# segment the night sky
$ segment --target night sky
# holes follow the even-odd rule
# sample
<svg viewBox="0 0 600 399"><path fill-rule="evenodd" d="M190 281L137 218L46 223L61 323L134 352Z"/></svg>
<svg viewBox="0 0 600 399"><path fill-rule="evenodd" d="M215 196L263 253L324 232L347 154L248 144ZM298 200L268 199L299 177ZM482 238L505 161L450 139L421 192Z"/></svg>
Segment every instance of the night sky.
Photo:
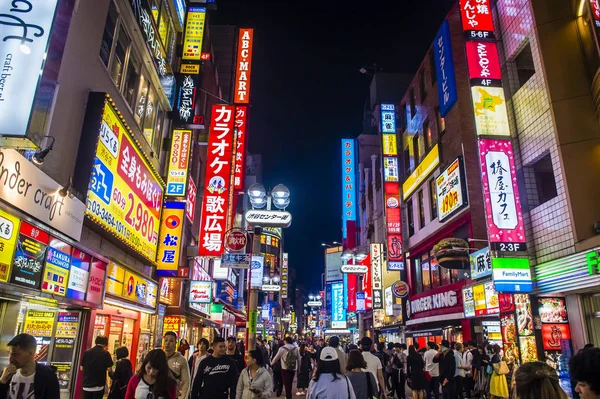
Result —
<svg viewBox="0 0 600 399"><path fill-rule="evenodd" d="M263 182L268 189L281 182L291 189L291 204L288 209L293 215L292 226L284 231L285 251L290 253L290 267L297 269L297 282L313 292L319 289L324 263L322 242L341 241L341 138L358 136L361 131L364 106L371 78L357 71L363 66L377 65L378 69L388 72L415 73L440 25L453 3L449 0L400 0L357 2L340 1L300 2L289 0L220 0L212 18L213 23L255 28L251 89L251 105L249 136L249 152L263 155Z"/></svg>

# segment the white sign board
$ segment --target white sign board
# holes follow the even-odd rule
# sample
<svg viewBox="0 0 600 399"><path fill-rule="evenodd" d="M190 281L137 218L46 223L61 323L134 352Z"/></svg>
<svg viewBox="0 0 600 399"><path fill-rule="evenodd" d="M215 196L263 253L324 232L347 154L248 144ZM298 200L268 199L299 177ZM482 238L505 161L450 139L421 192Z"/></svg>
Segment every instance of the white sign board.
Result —
<svg viewBox="0 0 600 399"><path fill-rule="evenodd" d="M282 227L282 228L290 226L292 220L292 216L289 212L283 211L255 210L251 210L246 212L245 217L248 224L254 226L259 226Z"/></svg>
<svg viewBox="0 0 600 399"><path fill-rule="evenodd" d="M382 271L383 253L383 244L371 244L370 249L371 264L372 286L372 290L381 290L383 287Z"/></svg>
<svg viewBox="0 0 600 399"><path fill-rule="evenodd" d="M342 263L341 255L342 253L341 251L339 252L329 253L325 255L326 267L326 274L325 278L327 283L335 281L343 280L343 275L341 271Z"/></svg>
<svg viewBox="0 0 600 399"><path fill-rule="evenodd" d="M24 136L27 130L32 109L33 101L46 57L47 46L54 18L57 0L35 1L24 1L0 1L0 135L15 136Z"/></svg>
<svg viewBox="0 0 600 399"><path fill-rule="evenodd" d="M349 264L351 265L343 265L341 268L341 272L347 274L366 274L368 271L368 266L364 265L353 265Z"/></svg>
<svg viewBox="0 0 600 399"><path fill-rule="evenodd" d="M462 158L458 158L436 178L437 205L438 211L438 220L443 221L457 211L467 205L466 192L463 179L462 164Z"/></svg>
<svg viewBox="0 0 600 399"><path fill-rule="evenodd" d="M63 187L48 176L14 149L0 149L0 199L18 208L47 225L76 240L80 240L86 206L76 198L69 196L62 198L58 193Z"/></svg>
<svg viewBox="0 0 600 399"><path fill-rule="evenodd" d="M393 298L392 287L390 286L385 288L384 293L385 311L385 315L388 316L392 316L394 315L393 306Z"/></svg>
<svg viewBox="0 0 600 399"><path fill-rule="evenodd" d="M273 292L277 292L280 291L281 287L279 285L267 284L263 284L261 288L261 291Z"/></svg>
<svg viewBox="0 0 600 399"><path fill-rule="evenodd" d="M212 299L212 281L191 281L190 284L189 303L211 303Z"/></svg>
<svg viewBox="0 0 600 399"><path fill-rule="evenodd" d="M250 273L251 287L260 289L262 286L263 275L264 265L264 257L256 255L252 256L252 260L251 264Z"/></svg>

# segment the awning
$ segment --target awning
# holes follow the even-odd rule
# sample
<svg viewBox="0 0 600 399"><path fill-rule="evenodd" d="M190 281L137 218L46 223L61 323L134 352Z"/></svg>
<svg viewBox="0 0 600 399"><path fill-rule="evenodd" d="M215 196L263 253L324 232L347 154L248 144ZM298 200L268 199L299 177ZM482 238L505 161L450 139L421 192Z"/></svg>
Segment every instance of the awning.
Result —
<svg viewBox="0 0 600 399"><path fill-rule="evenodd" d="M407 321L406 324L407 326L414 325L418 325L424 323L443 321L450 320L459 320L465 317L461 311L460 313L456 313L441 315L430 316L411 320Z"/></svg>
<svg viewBox="0 0 600 399"><path fill-rule="evenodd" d="M226 310L233 314L236 318L236 324L238 319L241 321L245 322L247 319L245 314L241 312L236 308L228 303L218 298L215 301L222 304Z"/></svg>

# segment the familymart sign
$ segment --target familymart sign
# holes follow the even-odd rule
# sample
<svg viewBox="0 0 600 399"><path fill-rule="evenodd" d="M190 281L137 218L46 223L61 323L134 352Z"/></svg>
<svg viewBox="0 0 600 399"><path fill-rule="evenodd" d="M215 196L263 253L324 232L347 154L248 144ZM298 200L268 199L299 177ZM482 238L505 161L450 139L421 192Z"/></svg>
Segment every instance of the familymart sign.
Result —
<svg viewBox="0 0 600 399"><path fill-rule="evenodd" d="M547 293L566 292L591 288L600 285L600 247L581 252L535 266L533 279L534 283L535 291L539 293Z"/></svg>

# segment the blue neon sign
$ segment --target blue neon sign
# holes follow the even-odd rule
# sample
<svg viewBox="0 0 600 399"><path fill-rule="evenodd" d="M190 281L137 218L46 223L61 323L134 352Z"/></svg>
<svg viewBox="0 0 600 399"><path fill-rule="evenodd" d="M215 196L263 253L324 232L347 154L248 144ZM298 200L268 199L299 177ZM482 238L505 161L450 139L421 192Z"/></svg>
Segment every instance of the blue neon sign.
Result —
<svg viewBox="0 0 600 399"><path fill-rule="evenodd" d="M339 282L331 285L332 297L332 328L337 329L335 328L343 329L347 328L346 310L344 308L344 286L343 282Z"/></svg>
<svg viewBox="0 0 600 399"><path fill-rule="evenodd" d="M436 71L438 94L439 109L441 117L445 117L457 100L457 94L454 65L453 60L449 26L448 22L446 19L438 31L433 44L433 54Z"/></svg>
<svg viewBox="0 0 600 399"><path fill-rule="evenodd" d="M382 133L396 133L395 109L394 104L381 104L381 113Z"/></svg>

